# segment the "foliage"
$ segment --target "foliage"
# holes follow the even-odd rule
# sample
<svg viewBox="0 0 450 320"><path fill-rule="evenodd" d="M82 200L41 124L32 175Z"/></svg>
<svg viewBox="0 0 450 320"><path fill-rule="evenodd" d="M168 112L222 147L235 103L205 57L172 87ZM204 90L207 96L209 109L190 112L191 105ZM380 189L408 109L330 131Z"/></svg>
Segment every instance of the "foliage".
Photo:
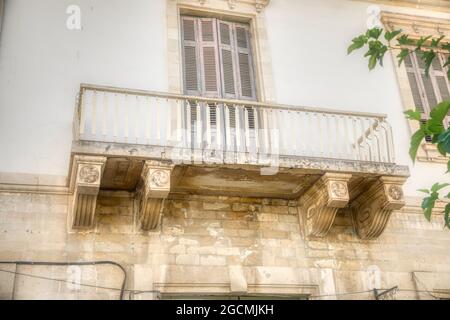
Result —
<svg viewBox="0 0 450 320"><path fill-rule="evenodd" d="M408 56L414 52L424 63L426 76L428 77L431 66L438 53L443 53L448 54L444 67L448 66L448 71L447 75L450 81L450 43L443 42L444 36L437 38L431 36L427 36L416 39L412 39L400 30L388 31L381 28L373 28L353 39L351 44L348 48L347 53L349 54L356 50L366 48L367 50L364 57L368 59L368 64L369 70L373 70L377 65L383 66L383 60L386 52L394 50L398 52L396 56L399 67ZM426 137L432 137L431 143L437 146L438 151L444 156L450 155L450 128L445 129L444 124L445 117L450 113L450 100L442 102L432 109L428 117L423 118L423 114L418 111L412 110L405 111L406 118L419 123L419 129L412 135L409 153L414 162L419 148ZM422 201L422 209L427 220L430 221L432 213L437 201L444 198L450 199L450 193L441 197L440 192L450 184L446 183L436 183L429 189L422 189L418 191L428 194ZM445 226L450 229L450 202L445 206L444 213ZM446 174L450 174L450 161L448 161Z"/></svg>

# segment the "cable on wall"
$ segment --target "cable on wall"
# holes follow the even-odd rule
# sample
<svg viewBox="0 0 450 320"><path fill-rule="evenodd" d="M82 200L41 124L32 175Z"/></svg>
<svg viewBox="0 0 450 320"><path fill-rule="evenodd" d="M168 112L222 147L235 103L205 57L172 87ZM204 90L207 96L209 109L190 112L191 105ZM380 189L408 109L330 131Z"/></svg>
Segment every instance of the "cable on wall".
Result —
<svg viewBox="0 0 450 320"><path fill-rule="evenodd" d="M120 300L123 300L124 295L125 291L125 287L127 278L127 273L124 267L120 264L116 262L112 261L104 261L82 262L43 262L21 261L0 261L0 264L30 265L41 266L81 266L104 265L111 265L117 267L121 270L123 274L123 278L121 288L116 288L102 287L105 289L120 291ZM74 284L71 282L66 280L37 276L4 270L0 270L0 272L13 273L11 274L33 277L48 280L70 283ZM99 286L82 284L87 287L103 288Z"/></svg>

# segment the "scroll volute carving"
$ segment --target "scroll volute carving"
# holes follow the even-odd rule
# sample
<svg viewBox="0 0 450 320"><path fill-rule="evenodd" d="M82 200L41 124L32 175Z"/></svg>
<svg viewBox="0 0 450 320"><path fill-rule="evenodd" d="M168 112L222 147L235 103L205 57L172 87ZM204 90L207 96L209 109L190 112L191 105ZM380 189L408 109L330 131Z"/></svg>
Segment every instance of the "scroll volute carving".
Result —
<svg viewBox="0 0 450 320"><path fill-rule="evenodd" d="M74 229L88 229L94 226L97 198L100 188L101 178L106 161L106 158L102 157L84 156L74 156L73 175L73 197L70 209L71 223L71 227Z"/></svg>
<svg viewBox="0 0 450 320"><path fill-rule="evenodd" d="M400 177L381 177L351 203L351 207L354 227L358 235L361 239L370 240L377 239L384 231L394 210L399 210L404 207L405 203L402 187L407 178Z"/></svg>
<svg viewBox="0 0 450 320"><path fill-rule="evenodd" d="M141 180L138 187L137 198L139 206L139 219L141 228L146 231L154 229L159 225L161 211L164 200L169 195L171 187L171 174L173 169L173 165L157 161L146 161L141 175Z"/></svg>
<svg viewBox="0 0 450 320"><path fill-rule="evenodd" d="M302 197L300 200L301 206L301 210L305 224L306 232L307 236L324 237L328 233L334 221L338 209L347 206L349 199L348 182L352 176L348 174L328 173L320 178Z"/></svg>

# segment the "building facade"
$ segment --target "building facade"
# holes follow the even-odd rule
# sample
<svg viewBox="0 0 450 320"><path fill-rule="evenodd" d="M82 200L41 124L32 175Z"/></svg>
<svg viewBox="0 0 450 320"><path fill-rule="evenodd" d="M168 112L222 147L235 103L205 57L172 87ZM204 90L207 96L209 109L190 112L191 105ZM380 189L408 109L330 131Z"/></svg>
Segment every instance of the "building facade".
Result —
<svg viewBox="0 0 450 320"><path fill-rule="evenodd" d="M450 233L443 228L443 202L438 203L430 223L422 215L420 190L445 179L446 160L428 143L422 144L415 164L408 157L409 142L416 125L405 118L403 112L417 106L425 115L439 102L450 98L444 55L434 62L430 77L424 77L424 68L414 55L398 67L394 54L386 57L384 67L369 72L362 54L346 55L350 40L375 22L388 29L400 29L414 37L429 35L450 39L450 3L446 1L258 0L38 0L0 0L0 269L0 299L252 299L442 299L450 297Z"/></svg>

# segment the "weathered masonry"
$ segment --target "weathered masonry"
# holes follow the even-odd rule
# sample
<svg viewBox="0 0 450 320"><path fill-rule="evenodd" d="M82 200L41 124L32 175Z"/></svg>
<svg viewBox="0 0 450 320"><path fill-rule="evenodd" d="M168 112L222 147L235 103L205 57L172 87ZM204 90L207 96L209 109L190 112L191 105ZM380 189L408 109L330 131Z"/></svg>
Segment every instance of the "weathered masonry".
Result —
<svg viewBox="0 0 450 320"><path fill-rule="evenodd" d="M231 100L151 92L87 85L82 85L75 121L75 139L72 147L71 186L73 200L70 210L70 224L73 229L92 229L95 222L96 199L100 190L133 192L138 205L140 227L145 231L158 227L163 201L172 195L178 194L274 198L299 201L300 221L308 236L325 237L332 226L338 209L351 210L355 230L361 239L375 239L381 235L393 210L400 210L405 204L402 186L408 176L408 168L395 164L394 151L390 127L382 115L286 106L243 100Z"/></svg>

